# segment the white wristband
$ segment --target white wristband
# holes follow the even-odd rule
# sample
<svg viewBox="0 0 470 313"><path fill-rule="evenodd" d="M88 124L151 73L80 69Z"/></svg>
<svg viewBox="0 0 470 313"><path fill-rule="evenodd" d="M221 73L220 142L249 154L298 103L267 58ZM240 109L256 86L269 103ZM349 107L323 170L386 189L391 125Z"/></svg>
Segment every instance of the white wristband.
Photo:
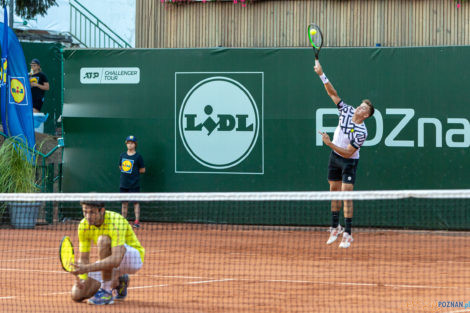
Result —
<svg viewBox="0 0 470 313"><path fill-rule="evenodd" d="M323 72L323 74L319 76L323 83L323 84L327 84L329 81L325 74Z"/></svg>

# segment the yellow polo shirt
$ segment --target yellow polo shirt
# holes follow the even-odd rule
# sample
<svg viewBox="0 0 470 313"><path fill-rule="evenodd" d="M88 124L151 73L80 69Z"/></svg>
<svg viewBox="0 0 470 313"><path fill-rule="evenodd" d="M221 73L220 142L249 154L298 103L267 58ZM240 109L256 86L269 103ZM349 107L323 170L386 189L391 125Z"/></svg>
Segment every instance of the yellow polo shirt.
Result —
<svg viewBox="0 0 470 313"><path fill-rule="evenodd" d="M111 240L111 247L120 246L126 244L138 250L143 264L144 260L145 250L140 243L131 226L127 220L121 214L106 210L105 212L104 221L102 225L98 227L89 224L85 218L82 219L78 227L79 247L79 252L90 252L91 246L91 240L96 244L100 236L107 235Z"/></svg>

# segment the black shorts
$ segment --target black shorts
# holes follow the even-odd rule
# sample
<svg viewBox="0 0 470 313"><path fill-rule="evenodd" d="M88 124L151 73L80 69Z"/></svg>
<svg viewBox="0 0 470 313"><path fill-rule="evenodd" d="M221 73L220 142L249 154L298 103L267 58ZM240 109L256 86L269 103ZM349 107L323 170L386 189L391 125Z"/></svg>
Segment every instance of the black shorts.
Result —
<svg viewBox="0 0 470 313"><path fill-rule="evenodd" d="M120 192L123 193L136 193L140 192L140 187L132 188L124 188L120 187ZM125 203L127 203L127 201L122 201ZM134 203L138 203L136 200Z"/></svg>
<svg viewBox="0 0 470 313"><path fill-rule="evenodd" d="M120 187L120 192L123 193L136 193L140 192L140 187L132 188L124 188Z"/></svg>
<svg viewBox="0 0 470 313"><path fill-rule="evenodd" d="M350 159L344 158L337 154L332 151L330 155L328 167L328 181L341 181L344 183L354 184L356 177L356 171L359 159Z"/></svg>

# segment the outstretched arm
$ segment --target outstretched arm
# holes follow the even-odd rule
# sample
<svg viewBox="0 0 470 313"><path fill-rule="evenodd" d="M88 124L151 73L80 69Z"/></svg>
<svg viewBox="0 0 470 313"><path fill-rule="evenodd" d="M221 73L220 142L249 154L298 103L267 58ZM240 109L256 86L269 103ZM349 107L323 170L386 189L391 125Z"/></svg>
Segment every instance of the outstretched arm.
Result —
<svg viewBox="0 0 470 313"><path fill-rule="evenodd" d="M324 84L326 91L334 103L337 105L341 100L333 86L324 73L322 69L322 67L319 61L315 59L315 64L314 68L315 72L319 75Z"/></svg>

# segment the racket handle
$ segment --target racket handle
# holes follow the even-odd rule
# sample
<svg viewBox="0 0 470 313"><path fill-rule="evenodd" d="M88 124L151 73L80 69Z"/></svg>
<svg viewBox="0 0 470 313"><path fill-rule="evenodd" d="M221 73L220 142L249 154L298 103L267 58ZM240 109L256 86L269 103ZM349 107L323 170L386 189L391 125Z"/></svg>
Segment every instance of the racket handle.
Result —
<svg viewBox="0 0 470 313"><path fill-rule="evenodd" d="M319 65L319 61L317 57L315 59L315 66L318 66Z"/></svg>

